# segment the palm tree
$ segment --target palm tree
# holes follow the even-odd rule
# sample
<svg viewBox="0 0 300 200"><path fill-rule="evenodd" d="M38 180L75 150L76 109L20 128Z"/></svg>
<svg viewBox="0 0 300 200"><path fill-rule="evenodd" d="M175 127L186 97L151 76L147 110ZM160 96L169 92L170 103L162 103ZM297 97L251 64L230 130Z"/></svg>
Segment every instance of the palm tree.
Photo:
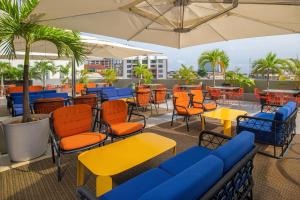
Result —
<svg viewBox="0 0 300 200"><path fill-rule="evenodd" d="M223 73L225 74L225 72L229 64L229 58L225 52L221 50L217 49L210 51L206 51L202 53L198 60L198 65L199 69L205 67L205 65L210 64L213 74L213 84L215 87L215 70L217 66L220 66Z"/></svg>
<svg viewBox="0 0 300 200"><path fill-rule="evenodd" d="M184 81L186 85L187 84L190 84L194 82L198 77L197 73L193 71L193 66L189 66L189 67L185 65L182 64L180 68L176 74L175 74L174 78L179 80L180 81Z"/></svg>
<svg viewBox="0 0 300 200"><path fill-rule="evenodd" d="M143 80L143 76L146 70L148 70L148 66L146 64L142 64L139 62L135 63L138 65L134 68L134 72L135 76L139 78L139 86L141 83L142 78Z"/></svg>
<svg viewBox="0 0 300 200"><path fill-rule="evenodd" d="M54 74L57 72L57 69L54 63L55 62L49 61L41 61L39 62L35 62L34 66L30 69L38 76L34 79L38 79L41 80L43 84L43 88L45 88L45 83L47 76L49 73L50 71L53 75Z"/></svg>
<svg viewBox="0 0 300 200"><path fill-rule="evenodd" d="M146 84L150 84L151 82L152 84L153 74L150 70L146 69L148 70L145 70L143 75L144 77L144 83Z"/></svg>
<svg viewBox="0 0 300 200"><path fill-rule="evenodd" d="M85 84L85 86L88 82L88 77L89 71L86 69L82 69L84 70L78 71L79 75L79 77L78 82L81 83Z"/></svg>
<svg viewBox="0 0 300 200"><path fill-rule="evenodd" d="M63 84L69 83L69 76L71 68L71 66L69 62L68 64L64 66L65 65L62 65L58 66L59 70L59 71L63 77L61 81L62 85Z"/></svg>
<svg viewBox="0 0 300 200"><path fill-rule="evenodd" d="M115 82L117 79L117 72L116 70L111 68L112 69L105 69L102 74L103 74L105 82L109 84L110 85L112 85L114 81Z"/></svg>
<svg viewBox="0 0 300 200"><path fill-rule="evenodd" d="M8 72L10 68L12 68L11 64L7 62L0 62L0 68L1 84L1 96L5 95L4 94L4 82L5 76Z"/></svg>
<svg viewBox="0 0 300 200"><path fill-rule="evenodd" d="M297 59L290 58L292 59L288 59L288 60L290 63L290 69L289 71L293 73L299 81L300 77L300 61L297 57Z"/></svg>
<svg viewBox="0 0 300 200"><path fill-rule="evenodd" d="M39 0L22 0L19 6L19 1L15 0L0 0L0 9L1 13L0 18L0 45L2 48L2 53L10 59L16 58L15 47L14 42L15 38L19 38L24 39L25 43L24 50L25 48L23 80L23 117L22 122L32 121L29 104L29 94L28 90L29 86L29 68L31 47L35 42L42 41L47 41L52 43L56 46L59 57L60 56L64 55L73 57L77 63L83 61L86 51L80 40L79 33L68 31L39 24L37 22L39 16L30 17L30 15L39 3Z"/></svg>
<svg viewBox="0 0 300 200"><path fill-rule="evenodd" d="M268 74L267 75L267 89L269 89L270 79L270 74L282 74L283 70L284 70L288 69L289 65L290 65L288 61L283 59L278 58L277 55L271 52L267 54L265 58L262 58L255 61L254 62L252 66L252 73Z"/></svg>

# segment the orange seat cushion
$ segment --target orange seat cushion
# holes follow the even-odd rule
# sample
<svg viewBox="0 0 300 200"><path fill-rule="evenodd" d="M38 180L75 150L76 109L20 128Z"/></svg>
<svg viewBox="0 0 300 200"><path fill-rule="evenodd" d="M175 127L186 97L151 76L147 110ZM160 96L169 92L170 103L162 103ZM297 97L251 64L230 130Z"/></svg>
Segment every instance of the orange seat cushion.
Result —
<svg viewBox="0 0 300 200"><path fill-rule="evenodd" d="M143 129L144 125L142 123L134 122L125 122L123 123L119 123L111 125L112 130L113 134L121 136L121 135L125 135L130 134Z"/></svg>
<svg viewBox="0 0 300 200"><path fill-rule="evenodd" d="M86 133L82 133L70 136L64 137L61 139L60 143L60 147L64 150L72 150L84 147L98 143L104 140L106 136L106 135L94 132L84 132Z"/></svg>
<svg viewBox="0 0 300 200"><path fill-rule="evenodd" d="M187 110L183 109L178 110L178 114L183 115L195 115L203 113L203 109L199 108L187 108Z"/></svg>
<svg viewBox="0 0 300 200"><path fill-rule="evenodd" d="M205 103L204 106L205 110L213 110L217 108L217 104L214 102L208 102L210 103Z"/></svg>

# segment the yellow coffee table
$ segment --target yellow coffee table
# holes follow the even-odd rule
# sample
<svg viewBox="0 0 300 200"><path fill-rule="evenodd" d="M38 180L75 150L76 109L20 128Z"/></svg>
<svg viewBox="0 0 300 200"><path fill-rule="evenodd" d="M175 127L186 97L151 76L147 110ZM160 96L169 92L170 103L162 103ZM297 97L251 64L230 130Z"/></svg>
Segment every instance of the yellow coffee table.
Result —
<svg viewBox="0 0 300 200"><path fill-rule="evenodd" d="M112 189L112 180L111 176L118 174L127 170L161 154L171 149L172 149L174 154L176 154L176 143L174 140L152 133L142 133L123 140L90 150L82 153L78 156L77 171L77 186L83 185L84 181L84 169L86 168L93 173L96 177L96 195L97 197L107 192Z"/></svg>
<svg viewBox="0 0 300 200"><path fill-rule="evenodd" d="M247 112L245 111L233 109L225 108L220 108L203 114L202 115L202 128L204 131L205 127L205 117L210 118L218 119L222 121L223 121L224 129L224 134L228 136L232 136L231 126L231 122L234 121L236 121L236 118L240 115L247 115Z"/></svg>

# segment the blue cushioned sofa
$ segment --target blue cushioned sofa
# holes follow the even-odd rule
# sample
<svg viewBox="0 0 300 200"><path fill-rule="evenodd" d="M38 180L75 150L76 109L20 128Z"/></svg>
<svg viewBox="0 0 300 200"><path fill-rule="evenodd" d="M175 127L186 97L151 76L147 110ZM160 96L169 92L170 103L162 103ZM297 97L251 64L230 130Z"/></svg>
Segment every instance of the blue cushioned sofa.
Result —
<svg viewBox="0 0 300 200"><path fill-rule="evenodd" d="M30 105L33 105L34 101L41 98L63 98L67 100L69 98L68 93L56 93L56 91L54 90L44 90L46 91L36 92L30 92L29 97ZM12 116L19 116L23 114L23 93L12 93L10 99L11 97L11 104L12 112Z"/></svg>
<svg viewBox="0 0 300 200"><path fill-rule="evenodd" d="M87 94L96 94L99 99L100 97L101 101L103 101L112 100L124 98L132 98L134 93L134 91L130 88L124 88L106 87L98 87L96 88L87 88L86 91Z"/></svg>
<svg viewBox="0 0 300 200"><path fill-rule="evenodd" d="M77 191L81 199L92 200L163 200L185 200L208 199L251 199L252 195L253 179L252 180L253 159L256 153L257 149L254 144L254 134L246 131L242 132L237 136L233 138L212 132L204 131L200 133L199 142L199 146L194 146L170 159L163 162L158 167L145 172L112 189L112 190L97 198L85 187L81 187Z"/></svg>
<svg viewBox="0 0 300 200"><path fill-rule="evenodd" d="M273 147L273 154L262 151L260 153L277 158L281 158L284 154L292 140L296 132L295 127L296 127L297 107L296 102L289 102L283 106L271 105L263 105L260 112L253 116L239 116L237 119L237 133L239 133L246 130L254 133L256 142L274 146ZM276 150L276 149L278 147L282 150L278 156Z"/></svg>

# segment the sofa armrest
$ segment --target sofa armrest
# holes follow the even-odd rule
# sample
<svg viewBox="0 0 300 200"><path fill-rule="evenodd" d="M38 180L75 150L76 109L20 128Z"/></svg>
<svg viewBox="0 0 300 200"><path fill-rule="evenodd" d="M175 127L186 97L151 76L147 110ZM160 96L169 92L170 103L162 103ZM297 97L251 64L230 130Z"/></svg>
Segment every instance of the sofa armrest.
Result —
<svg viewBox="0 0 300 200"><path fill-rule="evenodd" d="M210 131L204 130L200 132L198 145L201 146L208 147L206 148L214 149L220 146L232 138L230 137L225 135Z"/></svg>
<svg viewBox="0 0 300 200"><path fill-rule="evenodd" d="M80 200L97 200L97 199L93 193L86 188L82 187L78 187L76 191L78 196Z"/></svg>
<svg viewBox="0 0 300 200"><path fill-rule="evenodd" d="M258 151L258 147L254 145L254 148L248 153L225 174L216 184L201 197L201 200L222 199L222 197L227 196L236 196L238 200L239 199L249 199L249 196L253 195L252 194L251 190L252 192L253 185L254 185L252 176L253 164L253 160L255 156ZM238 189L235 187L237 182L244 178L245 175L247 178Z"/></svg>

